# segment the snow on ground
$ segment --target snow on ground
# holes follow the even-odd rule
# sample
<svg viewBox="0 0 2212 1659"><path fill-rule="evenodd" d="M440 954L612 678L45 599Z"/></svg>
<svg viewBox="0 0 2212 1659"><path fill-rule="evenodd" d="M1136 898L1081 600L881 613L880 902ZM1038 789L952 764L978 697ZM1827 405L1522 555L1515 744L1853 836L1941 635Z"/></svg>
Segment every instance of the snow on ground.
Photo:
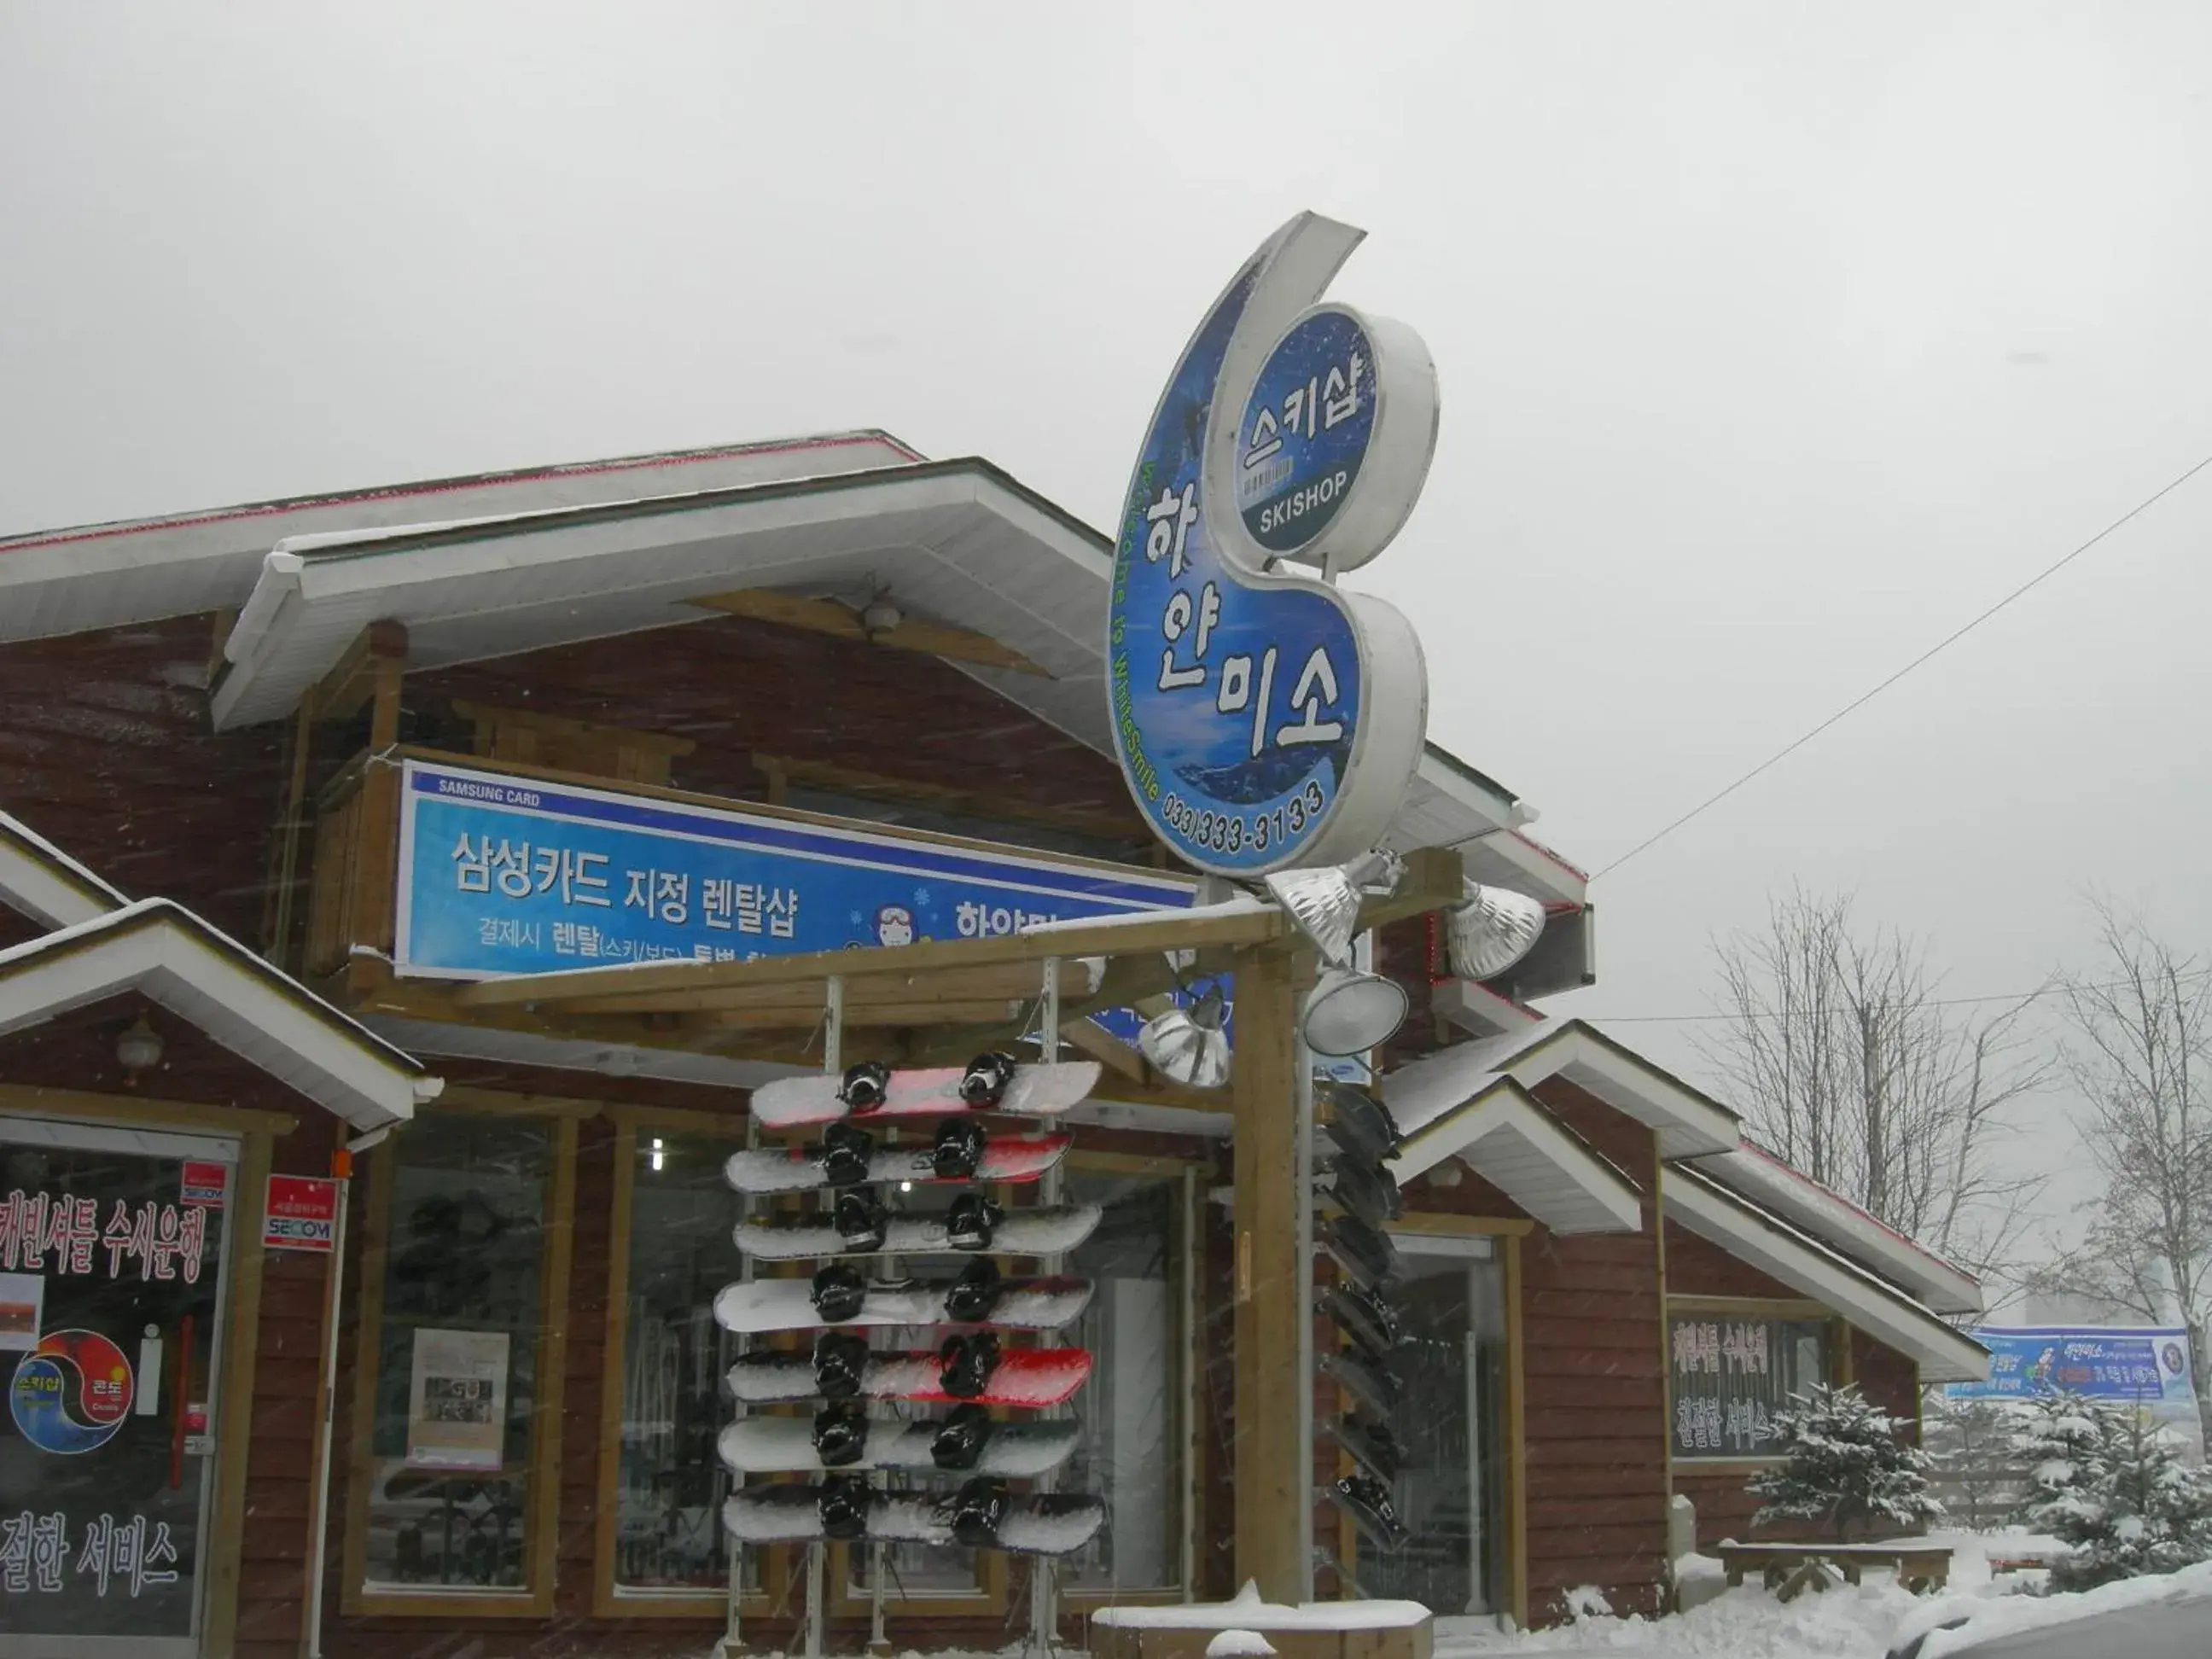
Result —
<svg viewBox="0 0 2212 1659"><path fill-rule="evenodd" d="M2124 1580L2078 1594L2036 1598L2015 1597L1997 1601L1964 1601L1955 1608L1929 1607L1912 1616L1893 1638L1900 1649L1912 1636L1929 1632L1917 1659L1939 1659L1982 1641L2168 1601L2203 1601L2208 1641L2212 1643L2212 1563L2205 1563L2172 1573ZM1963 1613L1970 1616L1966 1626L1949 1631L1939 1627Z"/></svg>
<svg viewBox="0 0 2212 1659"><path fill-rule="evenodd" d="M1912 1632L1976 1610L1994 1611L2044 1577L2039 1571L1992 1577L1988 1559L2049 1553L2057 1547L2051 1539L2018 1532L1982 1534L1938 1532L1924 1541L1951 1546L1954 1552L1948 1592L1941 1597L1917 1597L1898 1587L1887 1570L1868 1569L1863 1584L1804 1593L1785 1606L1753 1578L1729 1590L1717 1559L1693 1555L1678 1564L1687 1612L1662 1619L1596 1617L1552 1630L1510 1635L1480 1627L1475 1620L1438 1621L1436 1659L1500 1659L1508 1655L1543 1655L1553 1659L1632 1653L1658 1659L1883 1659L1910 1623ZM2040 1607L2078 1597L2037 1602Z"/></svg>

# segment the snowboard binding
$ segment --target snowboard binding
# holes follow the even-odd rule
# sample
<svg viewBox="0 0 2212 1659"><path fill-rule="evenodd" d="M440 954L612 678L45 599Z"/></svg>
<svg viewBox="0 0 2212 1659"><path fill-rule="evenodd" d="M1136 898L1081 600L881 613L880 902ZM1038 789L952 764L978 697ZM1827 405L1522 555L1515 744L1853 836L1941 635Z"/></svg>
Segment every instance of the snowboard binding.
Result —
<svg viewBox="0 0 2212 1659"><path fill-rule="evenodd" d="M860 1061L845 1069L837 1093L838 1100L854 1115L863 1115L880 1109L887 1100L892 1069L882 1061Z"/></svg>
<svg viewBox="0 0 2212 1659"><path fill-rule="evenodd" d="M813 1275L810 1300L816 1312L825 1323L836 1324L854 1320L863 1311L868 1284L857 1269L840 1263L823 1267Z"/></svg>
<svg viewBox="0 0 2212 1659"><path fill-rule="evenodd" d="M936 1428L931 1444L932 1461L939 1469L952 1472L973 1471L989 1442L994 1425L987 1407L972 1401L956 1407Z"/></svg>
<svg viewBox="0 0 2212 1659"><path fill-rule="evenodd" d="M945 1294L945 1311L947 1321L962 1323L981 1323L989 1320L1004 1294L1005 1283L995 1263L986 1258L969 1264Z"/></svg>
<svg viewBox="0 0 2212 1659"><path fill-rule="evenodd" d="M1386 1423L1370 1420L1362 1413L1355 1413L1338 1419L1331 1426L1331 1433L1370 1476L1386 1484L1395 1481L1404 1465L1404 1450Z"/></svg>
<svg viewBox="0 0 2212 1659"><path fill-rule="evenodd" d="M890 1216L884 1206L868 1191L858 1188L848 1188L837 1194L833 1210L833 1224L842 1243L848 1250L858 1252L880 1252L887 1239Z"/></svg>
<svg viewBox="0 0 2212 1659"><path fill-rule="evenodd" d="M1371 1228L1403 1217L1403 1197L1394 1177L1380 1163L1345 1153L1331 1160L1330 1183L1320 1190L1339 1206Z"/></svg>
<svg viewBox="0 0 2212 1659"><path fill-rule="evenodd" d="M823 1537L834 1541L850 1541L866 1537L870 1513L876 1496L861 1476L831 1476L822 1484L817 1498L817 1512Z"/></svg>
<svg viewBox="0 0 2212 1659"><path fill-rule="evenodd" d="M818 1412L814 1419L811 1438L817 1455L824 1469L846 1467L860 1462L866 1454L870 1421L864 1410L848 1400L830 1404Z"/></svg>
<svg viewBox="0 0 2212 1659"><path fill-rule="evenodd" d="M988 1391L1000 1359L1000 1344L995 1334L985 1331L951 1336L942 1345L939 1351L939 1385L943 1392L952 1398L970 1401Z"/></svg>
<svg viewBox="0 0 2212 1659"><path fill-rule="evenodd" d="M812 1353L817 1393L831 1401L849 1401L862 1393L870 1352L866 1339L851 1332L828 1332L818 1337Z"/></svg>
<svg viewBox="0 0 2212 1659"><path fill-rule="evenodd" d="M819 1161L827 1185L834 1188L847 1188L865 1183L868 1179L875 1139L869 1132L841 1121L830 1124L824 1130Z"/></svg>
<svg viewBox="0 0 2212 1659"><path fill-rule="evenodd" d="M998 1224L1005 1218L1002 1206L986 1194L969 1192L959 1194L953 1200L946 1222L946 1242L954 1249L965 1251L984 1251L990 1249Z"/></svg>
<svg viewBox="0 0 2212 1659"><path fill-rule="evenodd" d="M972 1110L988 1109L999 1104L1014 1076L1018 1063L1012 1055L1000 1052L988 1052L977 1056L969 1061L957 1087L960 1099Z"/></svg>
<svg viewBox="0 0 2212 1659"><path fill-rule="evenodd" d="M932 1152L932 1171L939 1181L971 1180L981 1164L989 1140L983 1126L970 1120L948 1118L939 1121L934 1132Z"/></svg>
<svg viewBox="0 0 2212 1659"><path fill-rule="evenodd" d="M1330 1489L1333 1498L1351 1514L1358 1528L1384 1551L1395 1551L1409 1537L1409 1531L1397 1516L1387 1489L1378 1481L1362 1474L1341 1476Z"/></svg>
<svg viewBox="0 0 2212 1659"><path fill-rule="evenodd" d="M1010 1505L1006 1481L994 1477L979 1476L968 1480L946 1503L946 1516L957 1542L973 1547L988 1547L994 1545Z"/></svg>
<svg viewBox="0 0 2212 1659"><path fill-rule="evenodd" d="M1383 1231L1349 1214L1329 1218L1322 1237L1327 1249L1364 1288L1374 1291L1398 1278L1400 1264L1395 1248Z"/></svg>

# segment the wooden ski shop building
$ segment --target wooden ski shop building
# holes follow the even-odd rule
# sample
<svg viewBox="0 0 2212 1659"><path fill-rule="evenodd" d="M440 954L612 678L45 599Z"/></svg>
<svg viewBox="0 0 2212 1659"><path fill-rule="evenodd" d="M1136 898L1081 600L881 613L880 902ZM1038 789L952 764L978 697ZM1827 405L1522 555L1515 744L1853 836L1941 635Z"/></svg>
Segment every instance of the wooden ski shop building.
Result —
<svg viewBox="0 0 2212 1659"><path fill-rule="evenodd" d="M741 1552L734 1634L716 1443L733 1346L710 1304L740 1272L722 1159L750 1141L749 1091L820 1066L833 994L845 1057L951 1066L1035 1024L1050 963L1062 1042L1105 1066L1098 1096L1078 1111L1064 1188L1106 1218L1068 1264L1100 1288L1071 1337L1097 1356L1064 1487L1107 1498L1105 1528L1042 1582L1020 1558L915 1546L826 1550L815 1598L829 1647L1000 1647L1043 1612L1072 1642L1103 1604L1224 1597L1249 1578L1274 1599L1363 1594L1544 1623L1579 1583L1649 1610L1667 1595L1669 1497L1691 1498L1704 1540L1745 1530L1767 1410L1809 1376L1846 1378L1910 1418L1922 1383L1979 1374L1984 1356L1945 1319L1979 1307L1976 1284L1742 1140L1733 1113L1547 1001L1591 981L1594 928L1580 872L1531 839L1513 794L1432 745L1390 833L1412 873L1367 915L1374 967L1407 987L1414 1014L1382 1057L1382 1092L1403 1131L1401 1510L1414 1536L1384 1553L1319 1492L1346 1467L1327 1427L1340 1401L1307 1364L1334 1336L1299 1296L1291 1080L1295 1010L1311 960L1277 911L1182 917L1194 884L1149 842L1114 762L1103 672L1108 541L983 460L932 461L872 431L386 488L0 539L0 1337L13 1410L0 1423L0 1656L638 1655L805 1644L806 1549ZM1211 1091L1163 1080L1130 1044L1136 1013L1173 987L1169 950L1234 983L1234 1076ZM1453 978L1435 921L1468 877L1539 898L1550 917L1539 948L1498 981ZM758 876L702 879L699 847L752 848ZM858 875L790 877L806 859L926 896L878 903ZM657 853L590 861L596 832ZM529 844L499 814L566 823Z"/></svg>

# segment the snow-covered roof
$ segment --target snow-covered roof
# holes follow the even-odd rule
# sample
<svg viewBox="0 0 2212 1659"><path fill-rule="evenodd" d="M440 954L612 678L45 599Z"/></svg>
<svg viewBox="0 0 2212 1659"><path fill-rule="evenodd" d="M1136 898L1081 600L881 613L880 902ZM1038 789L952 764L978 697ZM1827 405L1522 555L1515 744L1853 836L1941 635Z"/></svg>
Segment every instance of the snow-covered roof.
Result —
<svg viewBox="0 0 2212 1659"><path fill-rule="evenodd" d="M1636 1231L1641 1227L1642 1208L1637 1189L1625 1176L1547 1112L1516 1082L1498 1077L1474 1099L1402 1141L1392 1160L1394 1175L1401 1184L1455 1155L1554 1233Z"/></svg>
<svg viewBox="0 0 2212 1659"><path fill-rule="evenodd" d="M1844 1317L1850 1324L1917 1361L1923 1382L1983 1380L1988 1375L1989 1352L1919 1301L1771 1212L1735 1193L1689 1164L1668 1166L1662 1179L1663 1215Z"/></svg>
<svg viewBox="0 0 2212 1659"><path fill-rule="evenodd" d="M118 890L10 815L0 811L0 902L50 928L69 927L122 907L129 902Z"/></svg>
<svg viewBox="0 0 2212 1659"><path fill-rule="evenodd" d="M904 465L921 457L888 433L862 430L483 473L238 505L154 518L0 536L0 641L58 635L238 606L244 603L271 547L284 538L496 516Z"/></svg>
<svg viewBox="0 0 2212 1659"><path fill-rule="evenodd" d="M1553 1076L1562 1077L1658 1133L1661 1156L1672 1158L1734 1150L1740 1138L1735 1115L1577 1018L1554 1017L1483 1040L1455 1045L1411 1062L1382 1079L1382 1093L1399 1127L1408 1139L1473 1105L1501 1077L1530 1088Z"/></svg>
<svg viewBox="0 0 2212 1659"><path fill-rule="evenodd" d="M1698 1168L1738 1194L1782 1217L1905 1289L1939 1314L1978 1314L1985 1306L1980 1284L1973 1276L1929 1250L1747 1139L1735 1151L1698 1160Z"/></svg>
<svg viewBox="0 0 2212 1659"><path fill-rule="evenodd" d="M135 990L195 1025L218 1043L366 1132L404 1121L443 1086L420 1065L203 920L168 900L149 899L129 903L0 952L0 1034L21 1030L117 994Z"/></svg>

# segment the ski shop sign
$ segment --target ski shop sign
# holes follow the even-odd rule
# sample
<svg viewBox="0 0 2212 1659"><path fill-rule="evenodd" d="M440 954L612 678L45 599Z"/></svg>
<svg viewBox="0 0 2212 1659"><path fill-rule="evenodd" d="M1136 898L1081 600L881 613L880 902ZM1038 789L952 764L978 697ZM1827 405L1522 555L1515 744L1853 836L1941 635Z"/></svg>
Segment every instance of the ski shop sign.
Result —
<svg viewBox="0 0 2212 1659"><path fill-rule="evenodd" d="M1946 1384L1946 1395L1954 1399L2016 1400L2062 1392L2194 1415L2196 1411L2187 1333L2180 1328L1977 1328L1969 1334L1990 1352L1990 1366L1987 1380Z"/></svg>
<svg viewBox="0 0 2212 1659"><path fill-rule="evenodd" d="M0 1273L155 1280L198 1281L207 1237L207 1207L198 1201L181 1205L149 1200L135 1204L118 1196L104 1215L98 1200L69 1194L15 1189L0 1197Z"/></svg>
<svg viewBox="0 0 2212 1659"><path fill-rule="evenodd" d="M871 831L583 788L411 760L404 763L395 966L403 975L471 979L615 963L661 960L723 960L1013 933L1030 923L1187 908L1192 890L1187 878L900 837Z"/></svg>
<svg viewBox="0 0 2212 1659"><path fill-rule="evenodd" d="M1155 833L1197 867L1234 877L1341 860L1375 845L1395 812L1423 750L1428 690L1420 641L1410 621L1378 598L1338 590L1334 579L1376 556L1406 522L1425 480L1437 436L1437 379L1426 348L1408 327L1318 299L1363 234L1308 213L1286 224L1253 256L1216 301L1179 360L1144 440L1121 514L1110 587L1108 634L1109 714L1125 781ZM1316 576L1290 574L1284 563L1313 566Z"/></svg>

